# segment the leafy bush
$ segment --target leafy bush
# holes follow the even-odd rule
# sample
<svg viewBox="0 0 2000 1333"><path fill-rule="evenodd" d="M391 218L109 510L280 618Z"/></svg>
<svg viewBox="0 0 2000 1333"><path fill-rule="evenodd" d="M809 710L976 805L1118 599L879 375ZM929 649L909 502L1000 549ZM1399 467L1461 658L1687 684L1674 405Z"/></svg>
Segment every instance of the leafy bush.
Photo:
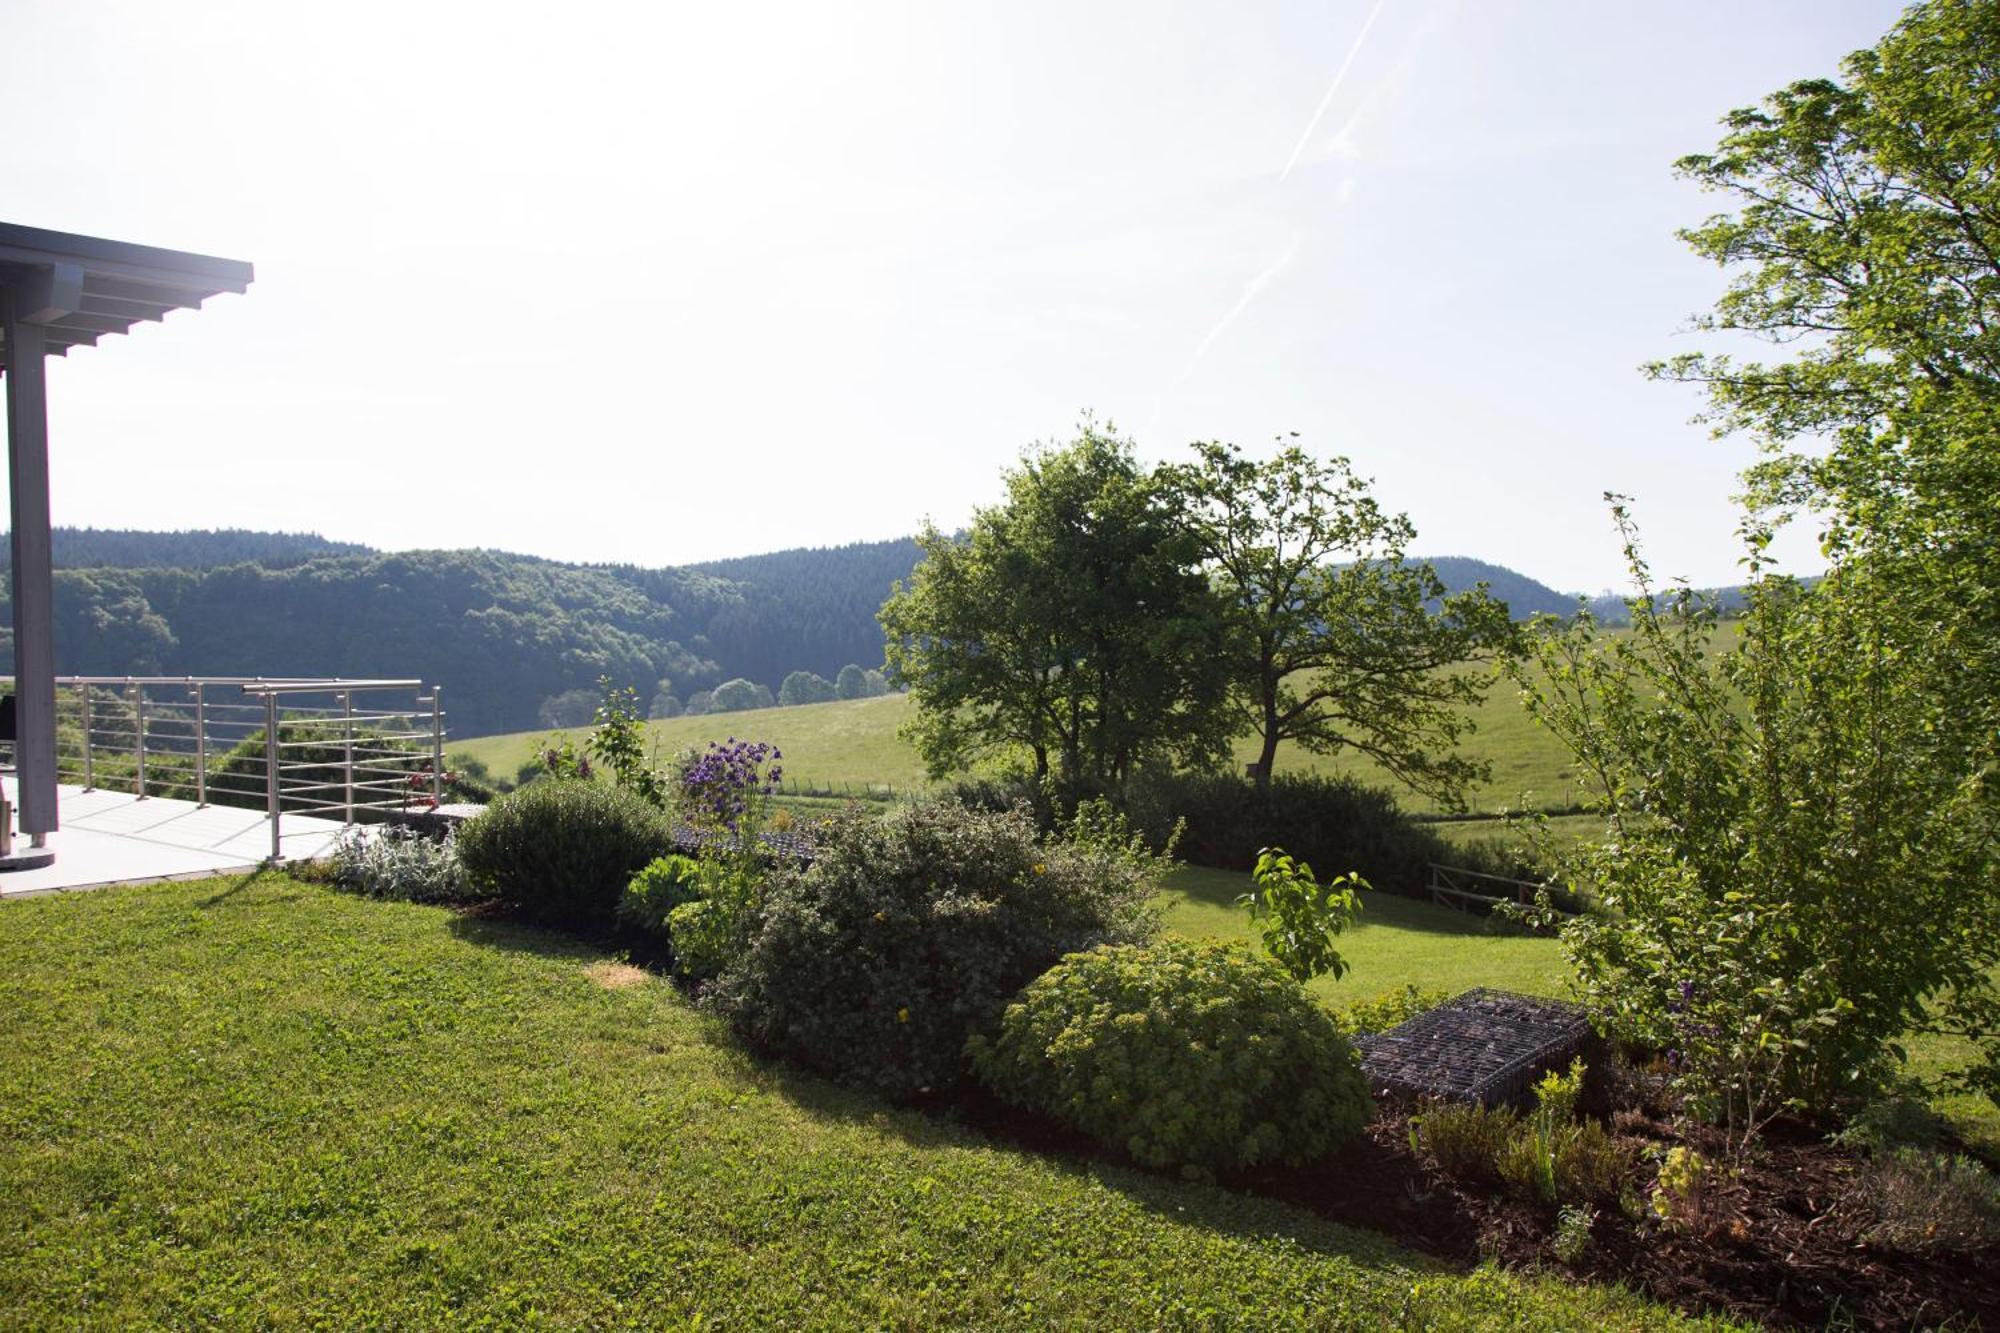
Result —
<svg viewBox="0 0 2000 1333"><path fill-rule="evenodd" d="M1498 1182L1521 1198L1545 1204L1616 1200L1638 1160L1635 1144L1612 1137L1598 1121L1574 1119L1586 1071L1579 1060L1565 1073L1551 1072L1536 1084L1537 1108L1525 1119L1509 1109L1452 1103L1441 1104L1412 1119L1411 1149L1443 1175L1468 1183Z"/></svg>
<svg viewBox="0 0 2000 1333"><path fill-rule="evenodd" d="M421 903L464 903L480 897L460 861L455 834L449 831L438 841L406 829L390 826L365 829L350 826L337 837L330 858L330 877L335 884L374 897Z"/></svg>
<svg viewBox="0 0 2000 1333"><path fill-rule="evenodd" d="M1981 1251L2000 1244L2000 1182L1980 1164L1968 1158L1903 1149L1878 1158L1863 1181L1866 1192L1875 1202L1879 1219L1865 1235L1871 1245L1920 1253Z"/></svg>
<svg viewBox="0 0 2000 1333"><path fill-rule="evenodd" d="M781 866L774 870L743 956L711 987L712 1000L750 1041L804 1066L896 1097L944 1087L961 1077L966 1038L993 1027L1011 996L1069 951L1148 937L1155 926L1147 906L1160 868L1151 858L1111 843L1041 842L1025 810L988 815L945 801L902 806L879 818L850 813L820 825L811 867Z"/></svg>
<svg viewBox="0 0 2000 1333"><path fill-rule="evenodd" d="M602 699L594 714L595 729L586 741L587 749L605 764L617 785L629 789L656 808L665 809L668 787L647 756L645 726L638 710L636 691L614 686L608 676L599 680Z"/></svg>
<svg viewBox="0 0 2000 1333"><path fill-rule="evenodd" d="M670 854L651 861L631 879L619 899L616 913L620 919L648 933L665 938L669 932L669 916L675 908L696 900L699 895L698 885L700 866L693 858L678 854Z"/></svg>
<svg viewBox="0 0 2000 1333"><path fill-rule="evenodd" d="M691 980L708 981L744 957L762 899L764 880L758 867L748 859L704 855L696 864L697 876L694 887L696 897L673 908L667 921L674 953L676 970Z"/></svg>
<svg viewBox="0 0 2000 1333"><path fill-rule="evenodd" d="M1499 873L1517 873L1520 867L1459 849L1400 809L1392 793L1348 779L1315 775L1279 775L1263 793L1251 781L1228 774L1174 774L1152 771L1133 779L1124 798L1134 822L1152 839L1162 839L1177 819L1186 821L1179 854L1192 863L1227 869L1252 869L1263 849L1279 845L1312 864L1348 866L1376 888L1423 897L1430 863L1439 862Z"/></svg>
<svg viewBox="0 0 2000 1333"><path fill-rule="evenodd" d="M1370 1000L1350 1004L1339 1016L1346 1030L1355 1035L1386 1031L1445 1003L1451 997L1448 990L1420 988L1413 983L1407 983L1401 990L1387 992Z"/></svg>
<svg viewBox="0 0 2000 1333"><path fill-rule="evenodd" d="M1648 1211L1662 1225L1675 1230L1700 1230L1711 1221L1717 1191L1726 1178L1726 1173L1698 1151L1685 1145L1676 1145L1665 1153L1648 1201Z"/></svg>
<svg viewBox="0 0 2000 1333"><path fill-rule="evenodd" d="M1905 1148L1929 1150L1937 1147L1943 1136L1944 1125L1941 1117L1927 1104L1914 1096L1889 1096L1868 1103L1857 1110L1834 1138L1840 1145L1879 1154Z"/></svg>
<svg viewBox="0 0 2000 1333"><path fill-rule="evenodd" d="M1270 1163L1300 1164L1322 1156L1359 1132L1371 1114L1370 1094L1355 1052L1332 1019L1279 966L1231 946L1169 939L1151 947L1109 946L1071 956L1030 984L1006 1010L997 1039L975 1038L970 1051L979 1074L999 1095L1123 1149L1142 1164L1200 1174Z"/></svg>
<svg viewBox="0 0 2000 1333"><path fill-rule="evenodd" d="M1575 1205L1567 1205L1559 1210L1556 1227L1551 1243L1551 1248L1556 1257L1564 1263L1574 1266L1587 1257L1592 1247L1592 1233L1597 1217L1595 1210Z"/></svg>
<svg viewBox="0 0 2000 1333"><path fill-rule="evenodd" d="M1561 874L1604 907L1562 923L1562 945L1599 1027L1626 1043L1667 1054L1671 1088L1695 1115L1720 1123L1737 1152L1787 1108L1825 1114L1892 1081L1907 1032L1969 1034L1986 1057L1966 1079L2000 1089L2000 867L1996 849L1995 729L1985 714L1941 686L1965 650L1864 567L1837 565L1812 585L1770 575L1763 550L1770 535L1751 524L1744 613L1734 643L1720 652L1714 609L1686 594L1656 599L1626 511L1614 506L1637 591L1630 634L1603 635L1587 616L1541 626L1532 664L1513 668L1530 712L1566 743L1591 781L1611 835L1559 853Z"/></svg>
<svg viewBox="0 0 2000 1333"><path fill-rule="evenodd" d="M461 860L477 886L521 908L528 916L556 926L597 926L610 922L622 893L636 872L672 848L671 832L663 816L633 792L602 783L550 777L504 796L462 827L458 843Z"/></svg>

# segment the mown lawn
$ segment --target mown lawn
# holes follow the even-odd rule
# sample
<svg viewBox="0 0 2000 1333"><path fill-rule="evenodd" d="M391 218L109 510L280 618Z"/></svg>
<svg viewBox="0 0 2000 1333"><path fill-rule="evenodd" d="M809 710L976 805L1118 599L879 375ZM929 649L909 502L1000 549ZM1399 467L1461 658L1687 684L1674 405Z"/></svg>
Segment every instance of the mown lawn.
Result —
<svg viewBox="0 0 2000 1333"><path fill-rule="evenodd" d="M58 1325L768 1327L1653 1327L1672 1317L1625 1294L1491 1272L1457 1273L1292 1208L1129 1171L1001 1150L968 1131L753 1063L660 980L566 939L431 908L371 902L270 874L6 903L0 919L0 1324L31 1329Z"/></svg>
<svg viewBox="0 0 2000 1333"><path fill-rule="evenodd" d="M1322 976L1308 988L1332 1008L1367 1000L1410 984L1454 993L1480 985L1535 994L1562 995L1566 969L1554 940L1511 931L1491 921L1386 892L1365 892L1357 924L1340 938L1339 947L1351 970L1338 982ZM1160 900L1165 928L1190 937L1252 940L1249 913L1234 900L1253 886L1248 874L1190 866L1174 871Z"/></svg>

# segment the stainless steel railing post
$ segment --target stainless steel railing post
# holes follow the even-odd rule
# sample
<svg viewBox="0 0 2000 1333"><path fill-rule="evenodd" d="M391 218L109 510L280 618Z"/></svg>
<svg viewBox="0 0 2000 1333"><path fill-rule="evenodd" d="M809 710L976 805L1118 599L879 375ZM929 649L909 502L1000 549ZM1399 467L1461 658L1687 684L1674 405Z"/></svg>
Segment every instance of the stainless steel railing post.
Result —
<svg viewBox="0 0 2000 1333"><path fill-rule="evenodd" d="M265 698L265 749L267 812L270 826L270 861L275 863L281 860L280 803L280 758L277 695L266 693Z"/></svg>
<svg viewBox="0 0 2000 1333"><path fill-rule="evenodd" d="M430 700L432 716L432 793L434 804L442 804L443 784L443 736L441 702L442 685L434 684L430 693Z"/></svg>
<svg viewBox="0 0 2000 1333"><path fill-rule="evenodd" d="M197 804L207 806L206 789L206 758L207 750L204 684L198 682L192 686L195 709L195 738L196 748L195 767Z"/></svg>
<svg viewBox="0 0 2000 1333"><path fill-rule="evenodd" d="M134 706L136 762L135 789L138 799L146 799L146 698L143 684L133 684L130 688Z"/></svg>
<svg viewBox="0 0 2000 1333"><path fill-rule="evenodd" d="M94 781L94 769L92 751L92 710L91 687L86 683L80 687L82 692L82 729L84 788L87 792L95 790Z"/></svg>
<svg viewBox="0 0 2000 1333"><path fill-rule="evenodd" d="M343 743L344 799L344 823L354 824L354 713L351 692L343 691L339 695L344 714Z"/></svg>

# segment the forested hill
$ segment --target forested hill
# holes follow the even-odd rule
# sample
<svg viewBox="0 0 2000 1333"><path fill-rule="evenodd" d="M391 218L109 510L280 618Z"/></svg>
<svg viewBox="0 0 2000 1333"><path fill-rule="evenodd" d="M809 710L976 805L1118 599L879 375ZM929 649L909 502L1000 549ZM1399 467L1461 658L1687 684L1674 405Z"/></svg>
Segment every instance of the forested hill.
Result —
<svg viewBox="0 0 2000 1333"><path fill-rule="evenodd" d="M57 669L65 674L413 675L444 684L454 733L462 736L534 728L543 702L608 676L650 701L662 688L680 698L740 676L776 691L788 673L804 669L832 679L845 664L879 667L884 643L874 616L895 581L908 576L919 554L911 539L783 551L674 569L568 564L496 551L375 552L307 534L98 532L61 528L57 533ZM1573 607L1572 600L1496 565L1450 557L1434 562L1453 591L1484 578L1521 615ZM11 636L0 630L0 666L11 670ZM0 624L12 620L0 579Z"/></svg>
<svg viewBox="0 0 2000 1333"><path fill-rule="evenodd" d="M1578 595L1561 593L1534 579L1503 566L1464 556L1423 557L1437 572L1441 581L1450 592L1464 591L1483 581L1493 596L1506 604L1515 620L1525 620L1539 614L1569 615L1577 609Z"/></svg>
<svg viewBox="0 0 2000 1333"><path fill-rule="evenodd" d="M52 534L54 564L63 568L135 568L146 567L204 569L247 562L282 568L329 556L373 554L370 548L358 544L328 540L315 533L264 532L244 529L197 530L173 532L57 527ZM0 570L11 566L11 544L0 541Z"/></svg>
<svg viewBox="0 0 2000 1333"><path fill-rule="evenodd" d="M743 600L709 616L704 631L709 649L720 662L754 661L786 664L779 670L806 669L831 678L850 661L866 668L881 666L884 640L875 616L896 581L907 579L921 555L915 540L903 538L831 548L802 548L696 565L688 568L744 587ZM753 676L776 689L778 679Z"/></svg>

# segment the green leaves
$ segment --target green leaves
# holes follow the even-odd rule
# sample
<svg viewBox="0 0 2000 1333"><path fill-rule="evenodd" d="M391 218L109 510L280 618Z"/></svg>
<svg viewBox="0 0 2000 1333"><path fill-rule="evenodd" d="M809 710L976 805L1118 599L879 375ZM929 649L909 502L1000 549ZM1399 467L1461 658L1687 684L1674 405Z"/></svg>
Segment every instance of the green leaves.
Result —
<svg viewBox="0 0 2000 1333"><path fill-rule="evenodd" d="M1070 794L1116 786L1145 759L1210 763L1225 753L1228 737L1212 597L1181 515L1159 477L1140 469L1130 443L1087 420L1073 442L1032 452L1007 477L1007 501L978 512L964 537L949 537L930 527L918 538L926 558L881 608L890 675L912 692L917 715L908 733L936 777L989 755L1026 760L1038 781L1053 772Z"/></svg>
<svg viewBox="0 0 2000 1333"><path fill-rule="evenodd" d="M1165 470L1215 584L1235 722L1263 739L1259 773L1265 782L1280 744L1290 739L1319 754L1354 749L1370 755L1407 785L1454 806L1485 768L1451 752L1469 725L1466 708L1483 698L1488 680L1480 673L1454 669L1512 650L1516 636L1506 607L1481 588L1448 597L1434 569L1404 556L1416 533L1406 516L1384 513L1345 458L1317 459L1291 444L1265 462L1249 459L1234 444L1195 443L1196 462Z"/></svg>
<svg viewBox="0 0 2000 1333"><path fill-rule="evenodd" d="M1361 908L1356 890L1369 887L1357 872L1335 878L1322 891L1310 867L1274 848L1262 849L1252 874L1259 888L1238 898L1239 905L1248 908L1268 953L1300 984L1329 973L1338 981L1349 967L1334 946L1334 939L1351 925Z"/></svg>

